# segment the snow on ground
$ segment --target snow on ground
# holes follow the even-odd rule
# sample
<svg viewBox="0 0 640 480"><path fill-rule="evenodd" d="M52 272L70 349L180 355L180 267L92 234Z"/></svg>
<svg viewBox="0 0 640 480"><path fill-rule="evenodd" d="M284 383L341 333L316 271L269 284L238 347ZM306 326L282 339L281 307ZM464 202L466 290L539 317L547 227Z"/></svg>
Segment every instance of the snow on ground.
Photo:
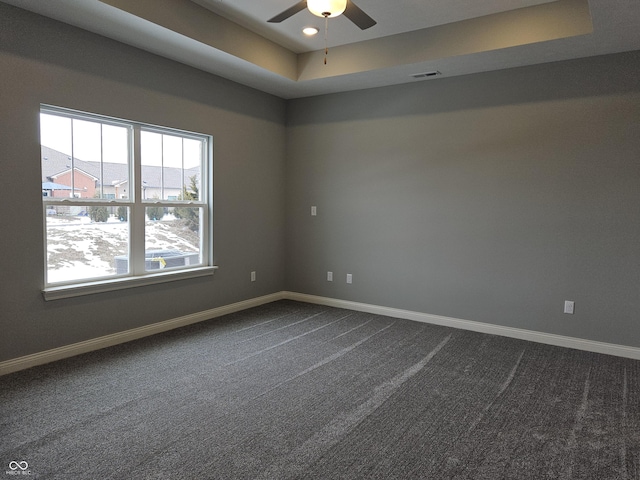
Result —
<svg viewBox="0 0 640 480"><path fill-rule="evenodd" d="M47 253L48 261L47 282L52 283L83 279L94 279L100 277L116 275L115 256L128 256L129 228L128 222L122 222L111 216L107 222L93 222L87 217L52 217L47 217ZM179 250L183 252L199 252L199 245L193 243L193 237L180 228L172 215L167 215L161 221L146 221L146 250L155 249Z"/></svg>

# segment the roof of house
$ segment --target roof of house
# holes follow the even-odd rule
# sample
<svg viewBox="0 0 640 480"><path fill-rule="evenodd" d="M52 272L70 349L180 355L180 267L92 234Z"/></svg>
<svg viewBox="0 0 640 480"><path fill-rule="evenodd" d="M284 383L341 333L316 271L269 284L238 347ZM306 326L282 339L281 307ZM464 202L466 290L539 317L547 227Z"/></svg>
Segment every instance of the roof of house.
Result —
<svg viewBox="0 0 640 480"><path fill-rule="evenodd" d="M105 162L92 162L74 158L73 167L96 179L99 185L110 186L124 183L128 181L128 166L125 164ZM178 168L153 166L142 165L142 178L147 188L160 188L164 177L164 188L181 189L183 185L183 170ZM42 182L50 182L56 177L72 168L72 160L70 156L64 153L45 146L41 147ZM190 177L194 175L199 179L200 174L199 168L184 169L184 184L188 189L190 182Z"/></svg>
<svg viewBox="0 0 640 480"><path fill-rule="evenodd" d="M80 168L76 165L75 167L74 165L74 171L79 172L92 179L95 181L99 181L99 178L84 170ZM51 180L55 180L71 171L71 168L66 168L66 169L59 172L50 176Z"/></svg>
<svg viewBox="0 0 640 480"><path fill-rule="evenodd" d="M69 186L52 182L42 182L42 190L70 190L73 189Z"/></svg>

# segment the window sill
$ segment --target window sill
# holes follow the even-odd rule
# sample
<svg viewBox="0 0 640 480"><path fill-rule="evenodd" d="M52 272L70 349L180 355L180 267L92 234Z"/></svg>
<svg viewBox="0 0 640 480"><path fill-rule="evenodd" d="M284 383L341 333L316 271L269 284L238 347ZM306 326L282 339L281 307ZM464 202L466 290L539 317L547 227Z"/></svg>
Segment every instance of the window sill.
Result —
<svg viewBox="0 0 640 480"><path fill-rule="evenodd" d="M58 286L46 288L42 291L45 300L48 301L106 292L164 283L172 281L195 278L213 275L218 266L210 266L193 269L184 270L134 277L129 277L70 285Z"/></svg>

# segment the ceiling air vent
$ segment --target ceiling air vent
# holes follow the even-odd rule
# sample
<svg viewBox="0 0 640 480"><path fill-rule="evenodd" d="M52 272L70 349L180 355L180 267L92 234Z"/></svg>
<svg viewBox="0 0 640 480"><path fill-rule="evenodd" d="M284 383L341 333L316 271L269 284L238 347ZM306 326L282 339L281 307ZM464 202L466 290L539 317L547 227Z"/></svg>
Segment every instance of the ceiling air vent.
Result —
<svg viewBox="0 0 640 480"><path fill-rule="evenodd" d="M410 75L411 77L416 79L433 78L442 75L441 72L437 71L428 71L430 72L425 72L413 74Z"/></svg>

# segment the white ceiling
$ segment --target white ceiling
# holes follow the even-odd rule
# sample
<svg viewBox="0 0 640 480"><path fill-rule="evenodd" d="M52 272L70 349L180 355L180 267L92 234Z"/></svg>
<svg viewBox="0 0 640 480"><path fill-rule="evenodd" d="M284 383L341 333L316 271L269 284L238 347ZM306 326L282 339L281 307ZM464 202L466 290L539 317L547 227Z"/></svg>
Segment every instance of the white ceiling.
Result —
<svg viewBox="0 0 640 480"><path fill-rule="evenodd" d="M411 74L437 70L442 74L432 80L471 73L640 49L640 0L429 0L356 0L356 4L379 23L364 32L343 16L329 20L328 41L329 47L328 64L324 65L324 20L304 10L279 24L270 24L265 21L295 4L297 0L104 0L1 0L7 3L65 22L284 98L293 98L418 81ZM300 29L309 25L320 27L320 35L310 39L303 36Z"/></svg>

